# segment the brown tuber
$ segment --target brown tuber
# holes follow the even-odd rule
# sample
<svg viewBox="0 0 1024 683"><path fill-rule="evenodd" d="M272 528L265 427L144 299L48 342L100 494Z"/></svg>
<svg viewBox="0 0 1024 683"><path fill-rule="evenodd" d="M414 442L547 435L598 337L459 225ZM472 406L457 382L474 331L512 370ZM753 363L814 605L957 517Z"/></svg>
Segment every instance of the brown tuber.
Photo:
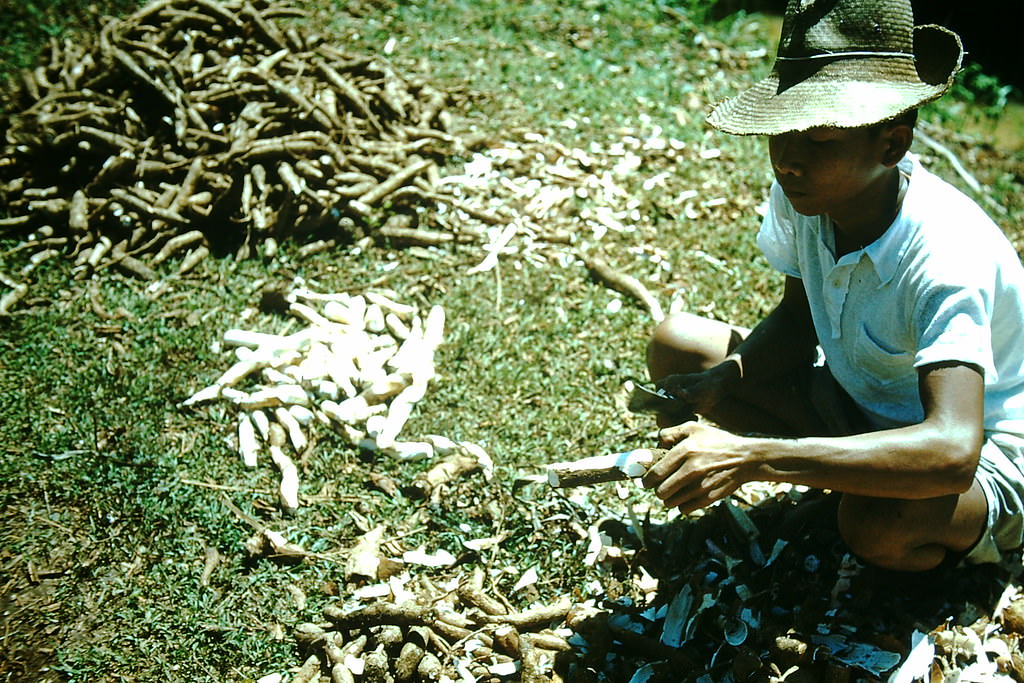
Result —
<svg viewBox="0 0 1024 683"><path fill-rule="evenodd" d="M1017 598L1009 603L1003 610L1001 616L1001 622L1004 631L1015 634L1024 635L1024 598Z"/></svg>
<svg viewBox="0 0 1024 683"><path fill-rule="evenodd" d="M319 237L319 249L370 233L398 208L411 215L445 202L454 205L459 192L435 185L440 164L463 147L459 138L445 131L450 97L418 79L405 79L381 58L345 52L296 24L284 27L282 21L301 13L287 6L243 0L154 0L123 18L106 18L94 37L53 43L42 64L24 72L13 98L11 125L0 145L0 190L6 207L0 229L30 233L48 224L63 232L73 258L82 253L80 278L118 263L125 273L150 279L154 267L173 257L188 254L180 272L189 272L210 253L272 257L281 239ZM39 159L81 181L56 183L39 169ZM140 116L140 102L152 102L152 116ZM418 180L431 191L412 193Z"/></svg>
<svg viewBox="0 0 1024 683"><path fill-rule="evenodd" d="M425 653L423 647L417 643L411 642L406 642L403 646L398 657L395 662L395 675L397 681L410 681Z"/></svg>
<svg viewBox="0 0 1024 683"><path fill-rule="evenodd" d="M474 457L457 452L445 456L427 471L418 476L406 490L406 494L413 498L420 499L425 499L430 497L438 487L451 481L464 474L476 471L480 468L480 462Z"/></svg>
<svg viewBox="0 0 1024 683"><path fill-rule="evenodd" d="M419 681L428 682L439 681L443 673L443 666L439 658L431 652L425 652L419 662L417 669L417 676Z"/></svg>
<svg viewBox="0 0 1024 683"><path fill-rule="evenodd" d="M318 656L314 654L308 657L300 668L291 679L289 683L316 683L320 675L320 661Z"/></svg>

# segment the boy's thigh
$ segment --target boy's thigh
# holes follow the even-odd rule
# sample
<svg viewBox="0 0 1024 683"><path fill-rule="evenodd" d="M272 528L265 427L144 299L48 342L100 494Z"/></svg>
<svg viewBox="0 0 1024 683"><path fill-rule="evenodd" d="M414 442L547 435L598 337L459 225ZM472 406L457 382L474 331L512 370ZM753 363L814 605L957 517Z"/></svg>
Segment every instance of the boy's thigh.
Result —
<svg viewBox="0 0 1024 683"><path fill-rule="evenodd" d="M749 431L785 437L818 436L840 436L869 430L854 402L837 383L826 366L808 364L776 377L767 382L744 382L732 393L734 413L742 413L744 408L775 418L780 428L766 431L753 427ZM744 431L742 425L733 427Z"/></svg>

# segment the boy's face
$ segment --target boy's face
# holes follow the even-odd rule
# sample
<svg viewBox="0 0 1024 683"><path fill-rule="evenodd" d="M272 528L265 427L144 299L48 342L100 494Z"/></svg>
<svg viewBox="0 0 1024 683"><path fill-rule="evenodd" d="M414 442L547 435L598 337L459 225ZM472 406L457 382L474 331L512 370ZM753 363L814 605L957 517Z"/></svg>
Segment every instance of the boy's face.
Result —
<svg viewBox="0 0 1024 683"><path fill-rule="evenodd" d="M803 215L829 215L837 224L867 208L864 203L877 201L885 187L885 179L892 176L887 173L903 155L906 149L898 150L894 144L891 126L846 129L834 128L819 128L769 137L769 152L775 176L794 208Z"/></svg>

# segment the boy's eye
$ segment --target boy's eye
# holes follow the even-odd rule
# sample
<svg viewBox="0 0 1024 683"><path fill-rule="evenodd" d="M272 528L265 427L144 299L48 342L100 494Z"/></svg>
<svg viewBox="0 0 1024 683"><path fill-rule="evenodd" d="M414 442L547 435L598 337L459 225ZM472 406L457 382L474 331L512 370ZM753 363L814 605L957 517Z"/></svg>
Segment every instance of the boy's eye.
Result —
<svg viewBox="0 0 1024 683"><path fill-rule="evenodd" d="M822 144L826 143L831 142L836 139L836 137L827 133L819 133L817 134L812 134L807 137L809 141L815 144Z"/></svg>
<svg viewBox="0 0 1024 683"><path fill-rule="evenodd" d="M817 144L826 144L841 139L843 133L838 129L823 128L819 129L814 129L807 132L807 139L811 142Z"/></svg>

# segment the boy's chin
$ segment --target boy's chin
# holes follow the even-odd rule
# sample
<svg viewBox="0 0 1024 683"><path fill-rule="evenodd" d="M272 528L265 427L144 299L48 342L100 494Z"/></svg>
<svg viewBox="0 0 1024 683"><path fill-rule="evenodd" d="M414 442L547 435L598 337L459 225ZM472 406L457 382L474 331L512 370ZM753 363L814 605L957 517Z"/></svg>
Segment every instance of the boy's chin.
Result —
<svg viewBox="0 0 1024 683"><path fill-rule="evenodd" d="M796 197L787 197L794 210L798 213L804 216L814 216L819 215L823 212L820 207L807 196L800 196Z"/></svg>

